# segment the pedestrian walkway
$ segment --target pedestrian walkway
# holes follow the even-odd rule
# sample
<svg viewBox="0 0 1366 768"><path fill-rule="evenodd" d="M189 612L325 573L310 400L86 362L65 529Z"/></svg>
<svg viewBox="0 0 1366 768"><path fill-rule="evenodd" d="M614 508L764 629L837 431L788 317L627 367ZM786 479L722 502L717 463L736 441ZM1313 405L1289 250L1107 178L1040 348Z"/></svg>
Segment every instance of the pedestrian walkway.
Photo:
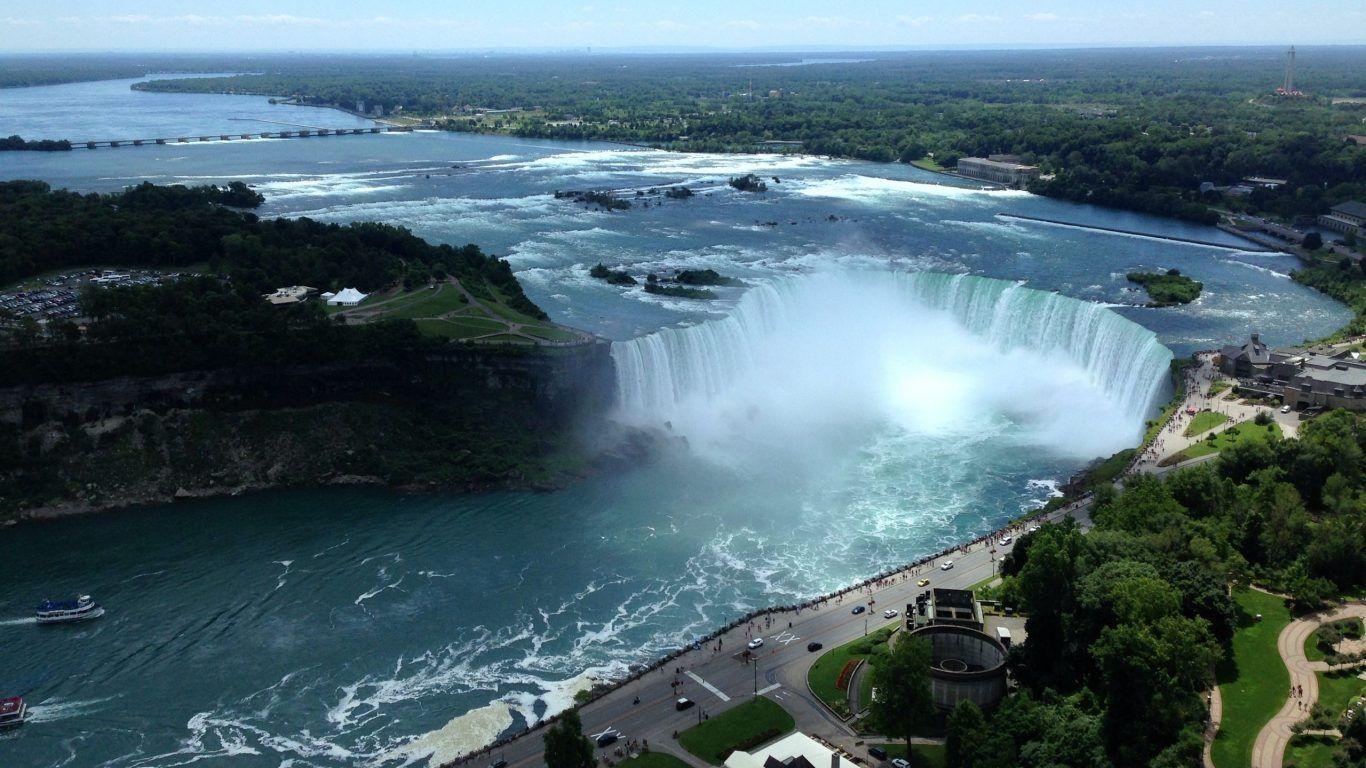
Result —
<svg viewBox="0 0 1366 768"><path fill-rule="evenodd" d="M1260 731L1253 747L1252 768L1280 768L1295 724L1307 718L1318 700L1318 684L1317 673L1331 669L1326 662L1310 662L1304 655L1305 640L1322 624L1346 618L1366 618L1366 604L1348 604L1332 610L1293 621L1278 636L1278 651L1290 674L1290 689L1295 694L1289 696L1284 706Z"/></svg>

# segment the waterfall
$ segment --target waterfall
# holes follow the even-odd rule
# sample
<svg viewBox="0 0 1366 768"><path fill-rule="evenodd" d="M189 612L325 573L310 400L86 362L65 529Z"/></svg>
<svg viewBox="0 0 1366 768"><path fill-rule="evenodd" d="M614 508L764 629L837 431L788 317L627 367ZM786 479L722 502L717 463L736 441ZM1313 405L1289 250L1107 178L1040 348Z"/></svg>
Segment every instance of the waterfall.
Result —
<svg viewBox="0 0 1366 768"><path fill-rule="evenodd" d="M993 405L1026 413L1031 402L1053 400L1061 412L1084 389L1117 418L1085 428L1123 430L1130 442L1165 390L1171 354L1152 332L1103 305L1029 288L1013 282L963 274L868 272L827 272L781 279L750 290L727 317L687 327L667 328L633 340L613 344L620 413L627 419L663 421L726 399L742 379L750 379L750 401L764 405L771 398L793 399L795 389L809 394L810 410L887 399L892 391L907 392L938 410L962 389L974 393L970 406L980 405L987 391ZM901 383L888 388L887 357L902 358L894 367ZM971 407L963 409L963 418L971 418Z"/></svg>

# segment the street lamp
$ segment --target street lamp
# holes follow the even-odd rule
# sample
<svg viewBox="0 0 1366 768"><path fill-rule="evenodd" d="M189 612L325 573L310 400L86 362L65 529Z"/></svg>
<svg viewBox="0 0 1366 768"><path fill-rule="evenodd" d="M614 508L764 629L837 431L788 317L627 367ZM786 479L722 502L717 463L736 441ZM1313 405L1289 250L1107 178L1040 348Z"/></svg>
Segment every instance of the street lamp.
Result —
<svg viewBox="0 0 1366 768"><path fill-rule="evenodd" d="M757 699L757 658L753 661L754 673L754 695Z"/></svg>
<svg viewBox="0 0 1366 768"><path fill-rule="evenodd" d="M863 634L866 636L868 633L868 618L865 618L865 625Z"/></svg>

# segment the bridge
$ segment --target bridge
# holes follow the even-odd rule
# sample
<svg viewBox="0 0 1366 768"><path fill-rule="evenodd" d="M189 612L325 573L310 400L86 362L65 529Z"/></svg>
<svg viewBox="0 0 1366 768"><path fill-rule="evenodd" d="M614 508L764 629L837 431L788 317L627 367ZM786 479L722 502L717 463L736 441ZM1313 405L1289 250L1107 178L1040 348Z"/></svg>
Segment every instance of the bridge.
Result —
<svg viewBox="0 0 1366 768"><path fill-rule="evenodd" d="M253 133L243 133L196 135L175 137L71 141L73 147L83 146L89 149L94 149L102 147L115 148L126 146L162 145L220 141L224 142L237 140L264 139L284 139L331 136L363 135L385 133L404 133L414 131L411 126L377 126L356 128L314 128Z"/></svg>

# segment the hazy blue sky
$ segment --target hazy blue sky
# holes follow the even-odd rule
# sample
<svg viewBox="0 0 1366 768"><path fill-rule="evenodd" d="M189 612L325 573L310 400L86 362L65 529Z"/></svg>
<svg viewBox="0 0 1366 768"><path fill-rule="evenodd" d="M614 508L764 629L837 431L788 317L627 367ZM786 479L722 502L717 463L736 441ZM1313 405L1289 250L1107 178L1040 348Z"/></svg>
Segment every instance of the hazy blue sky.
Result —
<svg viewBox="0 0 1366 768"><path fill-rule="evenodd" d="M426 0L328 0L319 3L296 0L72 0L64 1L6 0L0 4L0 51L121 50L456 50L460 49L609 47L938 46L1185 44L1280 44L1366 43L1366 0L1056 0L964 0L952 2L869 0L783 0L779 1L707 0L575 2L571 0Z"/></svg>

